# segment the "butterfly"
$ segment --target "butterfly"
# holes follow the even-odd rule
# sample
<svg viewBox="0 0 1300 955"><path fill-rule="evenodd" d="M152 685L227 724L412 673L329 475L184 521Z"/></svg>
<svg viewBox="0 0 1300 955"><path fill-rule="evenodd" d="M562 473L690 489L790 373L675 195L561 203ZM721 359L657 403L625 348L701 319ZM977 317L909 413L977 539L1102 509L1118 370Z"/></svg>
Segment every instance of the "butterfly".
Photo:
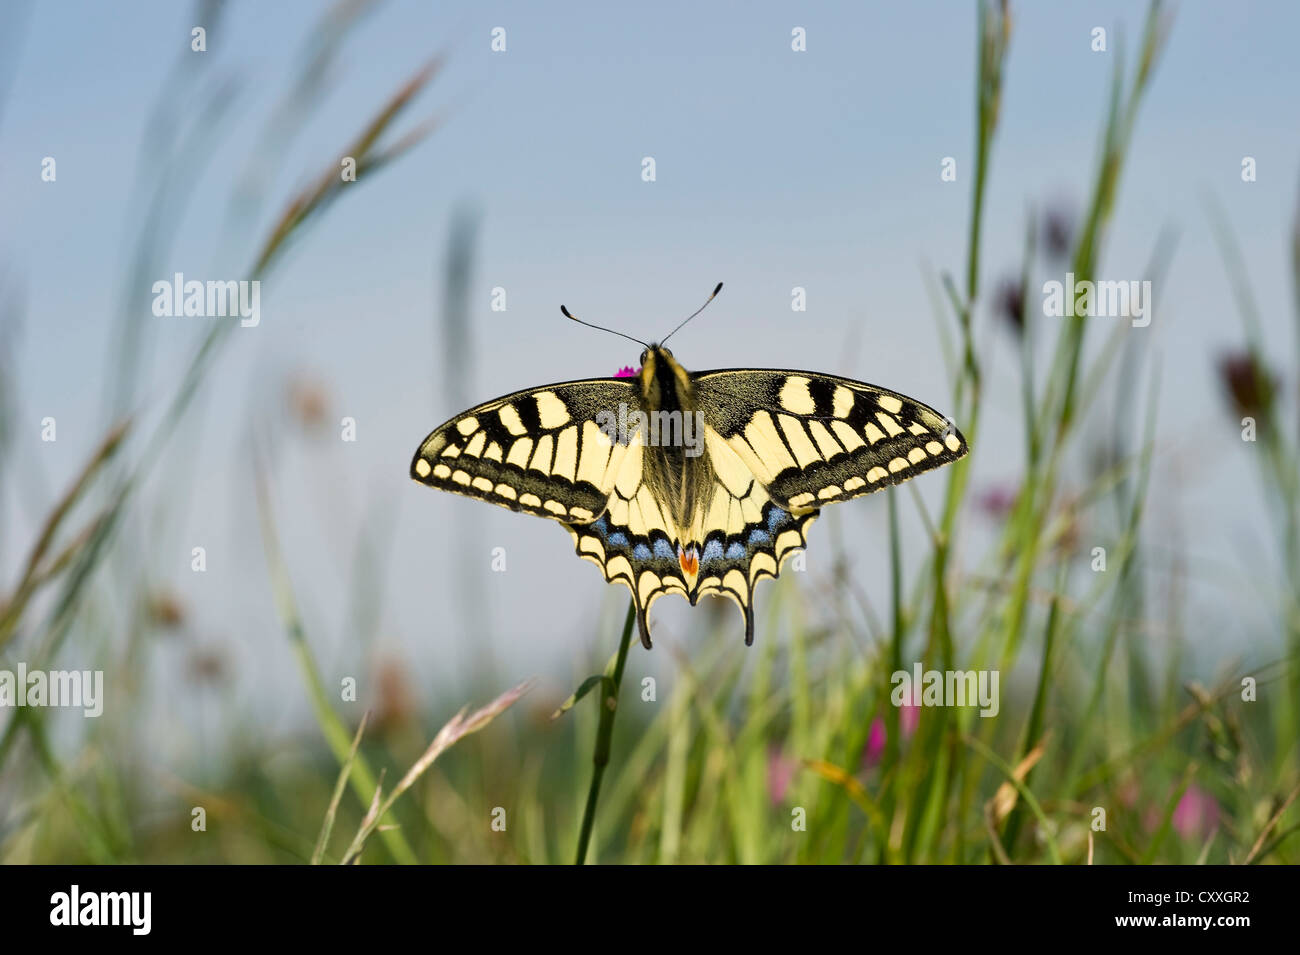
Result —
<svg viewBox="0 0 1300 955"><path fill-rule="evenodd" d="M754 640L753 592L758 579L778 576L784 562L806 546L807 532L823 506L873 492L962 458L969 449L963 436L948 418L915 399L860 381L808 371L745 368L688 372L662 343L645 344L635 376L570 381L519 391L474 407L436 428L418 447L409 470L416 482L559 522L571 536L577 555L600 566L606 581L624 583L632 594L641 643L651 648L648 612L659 596L678 592L694 606L703 595L719 595L735 600L744 617L746 645Z"/></svg>

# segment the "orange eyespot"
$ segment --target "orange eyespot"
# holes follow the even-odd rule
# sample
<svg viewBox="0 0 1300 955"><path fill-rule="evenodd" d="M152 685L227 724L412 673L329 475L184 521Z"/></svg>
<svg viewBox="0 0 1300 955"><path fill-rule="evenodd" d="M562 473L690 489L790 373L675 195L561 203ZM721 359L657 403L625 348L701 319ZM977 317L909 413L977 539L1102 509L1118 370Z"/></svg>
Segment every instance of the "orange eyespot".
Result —
<svg viewBox="0 0 1300 955"><path fill-rule="evenodd" d="M698 550L693 546L683 551L679 546L679 562L683 572L690 576L695 576L699 571Z"/></svg>

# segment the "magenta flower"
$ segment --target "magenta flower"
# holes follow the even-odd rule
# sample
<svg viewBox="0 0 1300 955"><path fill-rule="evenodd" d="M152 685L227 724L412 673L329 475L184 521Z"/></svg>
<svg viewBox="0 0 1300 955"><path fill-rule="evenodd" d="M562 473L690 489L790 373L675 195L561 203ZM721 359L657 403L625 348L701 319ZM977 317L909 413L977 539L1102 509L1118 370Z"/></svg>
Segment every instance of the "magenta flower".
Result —
<svg viewBox="0 0 1300 955"><path fill-rule="evenodd" d="M869 731L868 739L862 753L862 765L870 767L878 764L883 754L888 738L887 728L884 719L878 716L873 718ZM915 732L920 720L920 706L909 702L899 707L899 725L902 738L909 739Z"/></svg>
<svg viewBox="0 0 1300 955"><path fill-rule="evenodd" d="M635 369L629 366L622 367L615 373L615 377L634 377L639 374L639 369Z"/></svg>
<svg viewBox="0 0 1300 955"><path fill-rule="evenodd" d="M1186 789L1175 808L1172 818L1172 827L1185 839L1206 837L1218 827L1220 813L1219 806L1213 796L1195 784L1191 784Z"/></svg>
<svg viewBox="0 0 1300 955"><path fill-rule="evenodd" d="M887 739L887 733L884 721L879 717L875 717L872 722L862 760L864 765L871 766L878 764L884 751Z"/></svg>
<svg viewBox="0 0 1300 955"><path fill-rule="evenodd" d="M773 805L779 805L783 800L796 771L797 765L795 761L782 753L779 748L773 747L768 750L767 773L767 781L769 796Z"/></svg>

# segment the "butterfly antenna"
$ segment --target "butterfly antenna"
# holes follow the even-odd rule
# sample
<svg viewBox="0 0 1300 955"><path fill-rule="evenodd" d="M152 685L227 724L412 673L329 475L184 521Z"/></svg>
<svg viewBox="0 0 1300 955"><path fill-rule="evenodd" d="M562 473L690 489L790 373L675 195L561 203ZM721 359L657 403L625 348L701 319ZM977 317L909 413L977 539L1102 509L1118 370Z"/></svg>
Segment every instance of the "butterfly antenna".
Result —
<svg viewBox="0 0 1300 955"><path fill-rule="evenodd" d="M660 345L664 344L668 339L702 311L717 296L724 284L720 281L703 305L684 320L666 336L660 341Z"/></svg>
<svg viewBox="0 0 1300 955"><path fill-rule="evenodd" d="M560 310L569 319L582 325L595 329L611 333L640 344L644 347L648 347L648 344L626 334L607 328L589 323L581 320L571 314L564 305L561 305Z"/></svg>

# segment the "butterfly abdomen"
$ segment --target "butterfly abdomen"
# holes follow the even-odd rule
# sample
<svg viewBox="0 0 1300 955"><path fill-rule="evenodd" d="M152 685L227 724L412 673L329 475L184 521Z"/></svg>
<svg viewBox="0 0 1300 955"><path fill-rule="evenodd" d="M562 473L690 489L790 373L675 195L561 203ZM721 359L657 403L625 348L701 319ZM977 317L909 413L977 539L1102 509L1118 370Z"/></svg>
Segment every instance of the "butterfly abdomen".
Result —
<svg viewBox="0 0 1300 955"><path fill-rule="evenodd" d="M694 574L691 547L703 542L691 540L689 532L696 524L697 511L706 505L713 480L713 470L708 455L704 453L704 417L699 407L691 378L669 353L653 346L647 351L640 378L647 434L643 435L644 479L652 494L666 505L682 552L682 568Z"/></svg>

